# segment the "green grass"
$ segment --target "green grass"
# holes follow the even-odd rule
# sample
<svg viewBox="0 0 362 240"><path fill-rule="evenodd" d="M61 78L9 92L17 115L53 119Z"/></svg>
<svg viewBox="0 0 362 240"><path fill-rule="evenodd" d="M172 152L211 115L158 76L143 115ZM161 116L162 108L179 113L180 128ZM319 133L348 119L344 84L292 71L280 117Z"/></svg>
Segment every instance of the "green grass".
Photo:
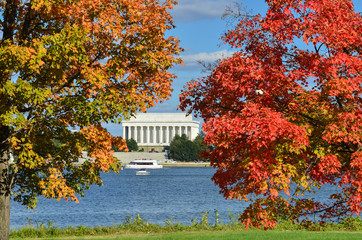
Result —
<svg viewBox="0 0 362 240"><path fill-rule="evenodd" d="M129 233L100 236L89 236L58 238L51 237L41 238L41 240L68 240L72 239L77 240L126 240L159 239L164 240L195 240L200 239L211 240L218 239L237 240L241 239L246 240L265 240L269 239L282 240L309 240L313 239L318 240L341 240L345 239L352 240L362 240L362 232L314 232L292 231L277 231L273 230L269 231L253 230L243 230L241 231L208 231L186 232L158 233L149 233L151 234L143 233ZM24 238L28 240L34 240L34 238Z"/></svg>
<svg viewBox="0 0 362 240"><path fill-rule="evenodd" d="M135 218L127 217L123 223L115 226L109 226L87 227L83 226L59 228L50 222L48 224L38 223L35 226L31 224L20 229L13 229L10 234L10 239L35 239L50 240L93 239L109 240L118 239L220 239L293 239L300 239L304 240L313 239L362 239L362 219L359 217L347 218L338 223L320 223L306 222L299 224L289 221L280 221L278 225L271 230L265 231L255 229L245 230L245 227L237 221L238 216L229 215L229 224L223 224L221 219L218 219L218 211L215 209L215 222L210 223L208 218L209 211L200 213L197 217L193 219L189 225L184 225L172 222L172 218L165 221L163 225L152 224L145 221L138 215Z"/></svg>

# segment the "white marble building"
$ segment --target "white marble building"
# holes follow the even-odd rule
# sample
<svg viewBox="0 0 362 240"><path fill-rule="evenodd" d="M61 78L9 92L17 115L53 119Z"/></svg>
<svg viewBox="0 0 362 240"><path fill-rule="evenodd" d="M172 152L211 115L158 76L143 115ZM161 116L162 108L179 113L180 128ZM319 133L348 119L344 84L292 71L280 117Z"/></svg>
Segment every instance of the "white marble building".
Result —
<svg viewBox="0 0 362 240"><path fill-rule="evenodd" d="M127 121L123 121L122 125L123 127L123 138L128 140L132 138L136 140L140 148L144 148L147 152L152 149L159 150L164 148L165 146L169 146L171 141L176 134L180 135L186 134L191 141L199 134L199 121L194 121L191 115L187 116L183 113L139 113L137 116Z"/></svg>

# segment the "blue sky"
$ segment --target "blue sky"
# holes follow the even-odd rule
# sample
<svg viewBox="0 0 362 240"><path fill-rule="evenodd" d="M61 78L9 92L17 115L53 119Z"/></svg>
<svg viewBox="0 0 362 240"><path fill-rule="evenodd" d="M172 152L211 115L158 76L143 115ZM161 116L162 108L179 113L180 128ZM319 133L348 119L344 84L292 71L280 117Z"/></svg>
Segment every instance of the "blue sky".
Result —
<svg viewBox="0 0 362 240"><path fill-rule="evenodd" d="M170 99L162 104L158 104L156 107L149 109L149 112L177 112L178 96L183 86L190 80L202 76L202 66L197 61L213 62L218 59L231 54L230 48L222 44L221 37L228 28L227 23L221 18L227 6L233 6L234 0L179 0L179 4L171 12L177 27L168 33L175 36L181 40L181 45L185 50L182 54L185 66L175 66L172 71L179 77L173 83L174 90ZM263 15L267 11L267 6L264 0L239 0L247 10L255 14L259 13ZM362 0L353 0L357 12L362 12Z"/></svg>
<svg viewBox="0 0 362 240"><path fill-rule="evenodd" d="M192 79L195 79L203 75L202 71L203 67L197 61L210 62L214 62L219 59L231 55L230 47L222 44L221 37L228 28L226 21L222 20L222 16L228 6L233 6L234 0L179 0L179 4L171 11L176 27L167 34L177 36L180 40L181 47L185 50L180 54L184 61L184 66L176 66L171 70L179 77L173 81L173 91L171 99L148 110L151 112L177 112L177 106L179 103L178 97L184 85ZM265 13L266 7L264 0L242 0L244 6L249 9L253 9L253 13Z"/></svg>
<svg viewBox="0 0 362 240"><path fill-rule="evenodd" d="M267 6L264 0L178 0L179 4L171 11L176 27L166 34L175 36L179 38L181 42L181 47L186 50L180 54L184 61L184 66L177 66L170 70L178 76L174 81L172 86L174 90L170 99L148 110L148 112L158 113L159 112L178 112L177 107L179 103L178 97L183 87L189 80L198 78L203 75L202 71L203 67L197 62L200 60L206 62L213 62L231 54L230 48L222 44L221 37L228 28L226 21L222 20L222 16L228 6L233 6L234 2L241 3L246 10L251 11L252 14L266 14ZM112 124L107 126L108 130L114 135L121 135L121 126ZM353 0L357 12L362 12L362 0Z"/></svg>

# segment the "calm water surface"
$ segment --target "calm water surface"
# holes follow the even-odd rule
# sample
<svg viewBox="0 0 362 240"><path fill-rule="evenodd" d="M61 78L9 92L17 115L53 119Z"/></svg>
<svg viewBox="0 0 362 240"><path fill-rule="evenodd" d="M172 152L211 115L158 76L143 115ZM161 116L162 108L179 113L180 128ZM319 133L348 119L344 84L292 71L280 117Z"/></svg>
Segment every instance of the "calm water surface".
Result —
<svg viewBox="0 0 362 240"><path fill-rule="evenodd" d="M71 225L75 226L79 225L90 226L121 224L127 216L135 217L138 213L144 219L152 223L162 224L170 218L174 216L173 222L188 224L201 212L210 210L210 218L215 208L220 212L220 218L228 219L229 210L235 213L239 213L244 204L237 201L226 200L219 194L218 189L210 179L215 171L213 168L165 168L158 170L149 170L151 174L147 176L139 176L135 175L136 170L127 169L122 171L118 174L112 173L102 175L104 187L93 186L85 194L85 198L79 198L80 203L68 202L64 200L58 201L51 199L40 198L35 212L15 202L11 202L11 228L18 228L28 224L30 219L33 224L51 222L60 227Z"/></svg>
<svg viewBox="0 0 362 240"><path fill-rule="evenodd" d="M236 214L240 213L248 204L234 200L225 200L211 179L215 169L211 168L166 168L158 170L148 170L152 173L147 176L139 176L135 175L136 170L127 169L122 171L118 174L112 173L102 175L104 183L103 187L93 186L85 194L85 198L79 198L80 203L68 202L64 200L58 201L51 199L40 198L36 211L28 210L23 206L15 202L11 202L11 217L10 222L11 228L18 228L29 224L29 220L34 224L51 222L55 225L62 227L71 225L76 226L80 225L93 226L119 224L125 220L126 216L135 217L139 213L141 218L152 223L161 224L173 216L173 221L188 225L199 213L210 210L209 220L213 222L214 210L218 209L221 219L226 223L229 219L229 212ZM318 196L322 197L323 193Z"/></svg>

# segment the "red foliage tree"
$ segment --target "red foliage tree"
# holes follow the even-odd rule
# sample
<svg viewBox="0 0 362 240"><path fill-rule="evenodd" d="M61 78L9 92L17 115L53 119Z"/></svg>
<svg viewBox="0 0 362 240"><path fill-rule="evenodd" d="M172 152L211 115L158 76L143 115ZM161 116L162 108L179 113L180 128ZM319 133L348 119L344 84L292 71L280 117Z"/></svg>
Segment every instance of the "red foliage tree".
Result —
<svg viewBox="0 0 362 240"><path fill-rule="evenodd" d="M181 103L180 108L203 118L206 144L214 145L215 149L204 153L217 170L213 178L226 198L253 201L240 217L246 225L268 228L274 226L281 216L296 220L302 215L318 213L321 218L328 218L359 214L362 208L362 117L361 52L362 48L361 15L355 12L352 0L267 0L268 10L265 16L246 16L241 18L236 27L225 34L223 40L236 50L233 56L222 60L207 77L189 82L180 96ZM328 202L320 202L309 196L325 184L331 184L339 187L340 191L330 195Z"/></svg>

